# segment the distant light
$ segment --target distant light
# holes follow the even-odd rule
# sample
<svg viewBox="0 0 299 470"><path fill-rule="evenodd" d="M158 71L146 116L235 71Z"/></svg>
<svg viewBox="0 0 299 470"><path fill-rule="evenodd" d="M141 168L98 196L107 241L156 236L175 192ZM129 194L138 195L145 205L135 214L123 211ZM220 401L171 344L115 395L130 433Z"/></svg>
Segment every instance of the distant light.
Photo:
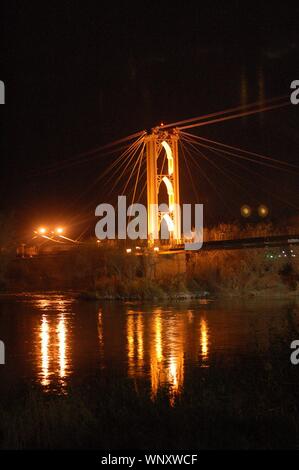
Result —
<svg viewBox="0 0 299 470"><path fill-rule="evenodd" d="M159 251L159 247L155 246L157 247L154 247L154 251L158 252Z"/></svg>
<svg viewBox="0 0 299 470"><path fill-rule="evenodd" d="M246 218L251 216L252 211L251 207L247 205L244 205L242 206L240 211L242 216Z"/></svg>
<svg viewBox="0 0 299 470"><path fill-rule="evenodd" d="M164 125L164 123L162 121L160 125L162 128Z"/></svg>
<svg viewBox="0 0 299 470"><path fill-rule="evenodd" d="M136 246L135 248L136 250L140 250L142 248L140 246Z"/></svg>
<svg viewBox="0 0 299 470"><path fill-rule="evenodd" d="M259 216L263 218L265 217L269 214L269 210L267 206L263 205L260 205L258 208L258 212Z"/></svg>
<svg viewBox="0 0 299 470"><path fill-rule="evenodd" d="M127 248L126 251L128 254L132 252L132 249L131 248Z"/></svg>
<svg viewBox="0 0 299 470"><path fill-rule="evenodd" d="M64 231L65 230L61 227L57 227L55 230L55 233L60 234L62 234Z"/></svg>
<svg viewBox="0 0 299 470"><path fill-rule="evenodd" d="M38 233L41 234L45 234L47 231L45 227L39 227L38 229Z"/></svg>
<svg viewBox="0 0 299 470"><path fill-rule="evenodd" d="M98 245L100 243L102 242L99 240L96 241Z"/></svg>

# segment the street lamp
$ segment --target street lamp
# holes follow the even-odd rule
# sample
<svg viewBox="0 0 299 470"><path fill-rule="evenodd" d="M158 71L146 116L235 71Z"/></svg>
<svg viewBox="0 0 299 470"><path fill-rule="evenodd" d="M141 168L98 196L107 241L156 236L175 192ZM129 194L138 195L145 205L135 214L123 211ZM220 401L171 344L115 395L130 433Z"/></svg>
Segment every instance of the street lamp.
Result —
<svg viewBox="0 0 299 470"><path fill-rule="evenodd" d="M269 210L268 207L262 204L258 208L258 213L261 218L265 218L269 214Z"/></svg>
<svg viewBox="0 0 299 470"><path fill-rule="evenodd" d="M243 205L241 208L241 215L246 218L250 217L250 216L252 212L251 207L247 205Z"/></svg>

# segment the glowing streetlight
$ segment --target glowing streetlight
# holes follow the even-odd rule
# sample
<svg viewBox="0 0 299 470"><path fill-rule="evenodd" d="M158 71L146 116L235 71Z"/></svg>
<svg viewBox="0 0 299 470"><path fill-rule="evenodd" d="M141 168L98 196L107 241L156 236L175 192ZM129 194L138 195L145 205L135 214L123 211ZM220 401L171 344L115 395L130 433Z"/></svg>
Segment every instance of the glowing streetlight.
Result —
<svg viewBox="0 0 299 470"><path fill-rule="evenodd" d="M133 251L132 250L131 248L127 248L126 251L127 254L129 254Z"/></svg>
<svg viewBox="0 0 299 470"><path fill-rule="evenodd" d="M37 231L40 235L42 235L46 233L47 231L45 227L39 227Z"/></svg>
<svg viewBox="0 0 299 470"><path fill-rule="evenodd" d="M65 230L61 227L57 227L55 230L55 233L58 234L62 234L64 231Z"/></svg>
<svg viewBox="0 0 299 470"><path fill-rule="evenodd" d="M246 218L250 217L250 216L252 212L251 207L247 205L244 205L242 206L240 211L242 216Z"/></svg>
<svg viewBox="0 0 299 470"><path fill-rule="evenodd" d="M263 205L260 205L258 208L258 212L259 216L263 218L267 217L268 213L269 215L269 210L267 206Z"/></svg>

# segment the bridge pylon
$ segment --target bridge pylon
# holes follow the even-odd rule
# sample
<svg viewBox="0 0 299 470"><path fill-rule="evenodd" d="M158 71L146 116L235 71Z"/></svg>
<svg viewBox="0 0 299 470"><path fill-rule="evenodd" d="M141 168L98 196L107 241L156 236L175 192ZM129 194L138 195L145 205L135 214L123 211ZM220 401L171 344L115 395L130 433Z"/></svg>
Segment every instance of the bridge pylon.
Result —
<svg viewBox="0 0 299 470"><path fill-rule="evenodd" d="M165 130L160 127L152 129L152 132L145 137L146 147L147 173L147 200L148 222L148 241L150 245L157 243L160 239L159 233L161 232L163 220L166 224L169 232L170 244L181 243L181 219L180 202L179 179L179 161L178 146L179 134L177 129ZM163 183L166 187L168 198L168 204L164 205L159 204L159 195L160 189Z"/></svg>

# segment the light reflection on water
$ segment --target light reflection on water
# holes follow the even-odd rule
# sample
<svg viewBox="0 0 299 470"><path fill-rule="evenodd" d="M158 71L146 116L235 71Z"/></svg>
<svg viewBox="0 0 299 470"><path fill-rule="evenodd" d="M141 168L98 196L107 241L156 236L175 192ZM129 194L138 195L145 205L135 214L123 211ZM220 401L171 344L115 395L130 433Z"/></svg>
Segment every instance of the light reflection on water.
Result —
<svg viewBox="0 0 299 470"><path fill-rule="evenodd" d="M97 324L98 330L98 335L99 347L100 359L103 360L104 348L104 342L103 323L103 316L101 308L98 313L98 326Z"/></svg>
<svg viewBox="0 0 299 470"><path fill-rule="evenodd" d="M151 313L127 308L125 312L126 324L126 346L122 353L127 362L127 375L131 378L150 376L151 395L154 400L161 387L168 387L171 404L181 392L184 384L185 350L188 345L186 323L198 324L197 343L195 353L199 365L208 366L209 340L207 319L201 316L196 315L190 310L177 314L155 307ZM69 325L72 321L71 309L72 305L62 299L58 300L40 299L34 304L42 313L40 320L39 337L40 348L36 355L37 369L37 378L40 384L47 389L52 385L64 388L68 385L68 378L73 374L72 363L72 353L69 335ZM100 368L105 368L105 351L109 357L109 337L105 338L104 319L105 315L100 307L97 313L97 333ZM123 332L115 330L115 335ZM104 348L108 343L108 350Z"/></svg>
<svg viewBox="0 0 299 470"><path fill-rule="evenodd" d="M37 378L41 385L46 388L53 384L59 385L63 389L67 384L67 377L72 373L71 360L71 356L68 341L68 330L67 325L69 318L64 316L69 302L62 299L48 300L39 300L36 301L36 305L42 312L39 329L39 343L40 347L36 355ZM54 309L58 314L55 315L46 311Z"/></svg>
<svg viewBox="0 0 299 470"><path fill-rule="evenodd" d="M143 374L149 369L151 388L151 395L154 399L161 387L168 387L170 399L173 404L175 399L182 391L184 382L185 350L188 346L188 341L185 323L190 317L190 312L171 316L160 308L155 308L151 314L128 310L127 319L127 343L128 365L128 376L134 378ZM200 328L200 335L197 342L197 348L198 352L197 357L202 356L202 362L204 362L206 367L208 363L208 344L209 340L207 323L207 319L201 319L199 324Z"/></svg>
<svg viewBox="0 0 299 470"><path fill-rule="evenodd" d="M41 340L41 381L42 385L47 386L49 383L49 327L46 315L42 315L41 330L40 336Z"/></svg>
<svg viewBox="0 0 299 470"><path fill-rule="evenodd" d="M86 376L103 374L145 380L150 389L150 394L153 400L162 388L168 390L169 400L172 405L184 389L187 379L201 373L200 368L214 366L213 359L217 353L221 358L248 353L256 342L263 344L269 342L269 331L276 322L283 323L287 317L288 312L295 312L298 318L298 307L290 305L266 305L258 306L245 303L238 306L198 302L156 306L134 303L106 303L80 302L74 298L60 295L40 295L26 298L21 301L15 300L5 305L0 299L0 330L6 345L14 342L16 350L13 358L0 372L7 374L7 378L17 380L21 377L38 382L46 391L51 390L58 393L67 393L70 382L73 378L79 381Z"/></svg>
<svg viewBox="0 0 299 470"><path fill-rule="evenodd" d="M206 319L205 318L201 318L200 323L200 336L201 354L203 362L206 364L208 360L209 348L209 341L208 324Z"/></svg>

